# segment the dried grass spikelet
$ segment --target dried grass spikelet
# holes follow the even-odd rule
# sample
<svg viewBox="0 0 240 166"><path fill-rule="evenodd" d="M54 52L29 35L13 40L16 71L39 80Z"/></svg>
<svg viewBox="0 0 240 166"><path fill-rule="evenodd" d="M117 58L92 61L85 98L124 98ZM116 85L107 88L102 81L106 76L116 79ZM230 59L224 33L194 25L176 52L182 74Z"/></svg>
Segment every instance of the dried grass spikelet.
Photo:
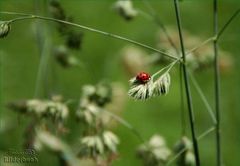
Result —
<svg viewBox="0 0 240 166"><path fill-rule="evenodd" d="M109 149L111 152L116 153L117 151L117 146L119 143L120 142L118 138L113 132L109 131L104 131L103 134L103 140L104 144L108 150Z"/></svg>
<svg viewBox="0 0 240 166"><path fill-rule="evenodd" d="M174 148L174 153L177 154L181 152L181 154L177 161L177 165L182 166L180 165L190 166L194 166L195 164L195 157L193 153L193 149L191 140L190 140L185 136L183 136L176 144ZM184 152L182 151L185 150Z"/></svg>
<svg viewBox="0 0 240 166"><path fill-rule="evenodd" d="M99 155L108 154L109 152L112 153L116 154L117 152L117 147L119 143L120 142L118 138L113 132L106 130L105 129L102 133L94 135L89 135L84 137L80 139L81 145L79 156L84 157L84 156L96 157Z"/></svg>
<svg viewBox="0 0 240 166"><path fill-rule="evenodd" d="M128 95L132 97L137 100L144 100L148 99L153 96L153 91L154 87L153 89L154 84L152 80L148 81L149 82L142 84L144 83L139 83L136 79L135 77L133 78L128 82L130 82L130 86L131 86L128 92Z"/></svg>
<svg viewBox="0 0 240 166"><path fill-rule="evenodd" d="M82 95L80 100L79 107L76 113L77 116L79 120L83 120L89 124L91 124L97 121L103 124L103 117L104 111L103 111L106 104L110 103L110 102L112 99L112 88L110 85L106 84L99 84L95 86L91 85L87 85L83 86L82 91Z"/></svg>
<svg viewBox="0 0 240 166"><path fill-rule="evenodd" d="M59 152L68 150L68 148L66 144L61 141L61 140L50 133L46 131L43 131L37 128L36 130L37 132L36 137L38 140L40 144L41 142L42 146L44 146L52 150L52 151Z"/></svg>
<svg viewBox="0 0 240 166"><path fill-rule="evenodd" d="M170 83L170 76L168 72L163 74L160 77L155 80L154 81L151 77L149 81L145 83L139 82L139 81L136 76L129 81L130 83L130 88L127 94L137 100L146 100L152 97L160 96L162 95L166 95L169 91Z"/></svg>
<svg viewBox="0 0 240 166"><path fill-rule="evenodd" d="M130 76L134 76L135 75L139 72L143 70L147 70L148 66L147 62L146 64L147 58L147 53L140 49L136 47L132 46L126 46L120 51L120 55L122 59L122 63L125 70Z"/></svg>
<svg viewBox="0 0 240 166"><path fill-rule="evenodd" d="M193 152L191 151L187 151L185 158L185 165L188 166L195 166L196 165L195 161L195 157Z"/></svg>
<svg viewBox="0 0 240 166"><path fill-rule="evenodd" d="M67 118L69 112L68 107L64 104L60 102L48 101L49 100L44 101L35 99L31 100L28 100L26 104L27 106L28 112L31 113L35 114L40 117L51 117L55 119L58 119L63 120Z"/></svg>
<svg viewBox="0 0 240 166"><path fill-rule="evenodd" d="M30 100L19 101L13 102L9 104L9 107L14 110L19 112L20 113L27 114L35 116L39 118L51 118L54 120L65 120L68 116L69 111L67 105L64 103L58 101L48 100L32 99L28 99Z"/></svg>
<svg viewBox="0 0 240 166"><path fill-rule="evenodd" d="M166 141L165 140L161 135L156 134L154 135L150 138L149 143L148 143L150 147L158 147L165 146L166 145Z"/></svg>
<svg viewBox="0 0 240 166"><path fill-rule="evenodd" d="M64 10L59 2L60 1L55 0L51 0L49 6L49 11L53 16L53 17L57 19L64 20L66 19L66 15Z"/></svg>
<svg viewBox="0 0 240 166"><path fill-rule="evenodd" d="M113 8L120 14L118 15L122 16L125 20L129 21L127 20L132 20L133 18L137 16L138 12L133 7L132 1L130 0L116 0L118 1L114 4Z"/></svg>
<svg viewBox="0 0 240 166"><path fill-rule="evenodd" d="M137 151L138 155L143 161L146 166L149 165L164 165L170 157L171 153L170 149L167 147L165 139L161 136L156 134L154 135L153 135L147 143L140 145Z"/></svg>
<svg viewBox="0 0 240 166"><path fill-rule="evenodd" d="M153 95L156 96L164 95L168 93L169 91L169 89L171 81L169 73L166 73L164 74L157 79L154 83L154 86L153 91L154 89Z"/></svg>
<svg viewBox="0 0 240 166"><path fill-rule="evenodd" d="M93 135L95 136L86 136L81 139L81 142L82 146L86 149L83 151L87 151L88 155L94 156L98 154L103 154L104 152L104 145L102 140L101 139L98 135Z"/></svg>
<svg viewBox="0 0 240 166"><path fill-rule="evenodd" d="M9 33L11 29L10 23L6 21L0 21L0 38L2 38L6 37Z"/></svg>
<svg viewBox="0 0 240 166"><path fill-rule="evenodd" d="M68 67L78 66L80 63L78 59L73 55L71 55L69 50L68 49L65 45L60 45L54 48L56 49L53 50L53 54L58 63L63 67L67 68Z"/></svg>

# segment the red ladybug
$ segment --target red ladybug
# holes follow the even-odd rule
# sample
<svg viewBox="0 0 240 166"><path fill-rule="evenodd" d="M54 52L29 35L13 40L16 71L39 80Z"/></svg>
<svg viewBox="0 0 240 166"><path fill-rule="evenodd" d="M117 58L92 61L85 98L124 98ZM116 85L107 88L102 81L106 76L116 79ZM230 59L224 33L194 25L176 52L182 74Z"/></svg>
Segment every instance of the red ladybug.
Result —
<svg viewBox="0 0 240 166"><path fill-rule="evenodd" d="M147 83L151 78L151 76L147 73L145 72L141 72L137 74L136 79L138 81L142 83Z"/></svg>

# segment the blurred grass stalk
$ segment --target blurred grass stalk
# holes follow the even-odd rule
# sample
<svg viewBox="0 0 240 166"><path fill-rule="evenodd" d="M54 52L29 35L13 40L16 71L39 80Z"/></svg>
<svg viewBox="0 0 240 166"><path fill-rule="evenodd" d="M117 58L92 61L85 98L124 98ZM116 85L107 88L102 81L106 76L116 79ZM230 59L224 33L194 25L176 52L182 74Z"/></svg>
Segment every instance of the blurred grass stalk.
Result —
<svg viewBox="0 0 240 166"><path fill-rule="evenodd" d="M40 62L38 70L37 78L36 82L35 93L34 98L38 98L45 97L47 96L49 92L48 85L48 73L50 66L50 59L52 42L51 41L51 36L49 32L49 30L46 24L47 23L43 23L36 20L35 26L35 30L37 42L39 50L40 58ZM34 1L35 13L38 14L42 14L46 13L47 4L47 0L45 0L41 2L37 0Z"/></svg>
<svg viewBox="0 0 240 166"><path fill-rule="evenodd" d="M176 15L177 24L179 33L179 37L181 48L182 55L183 61L182 65L183 69L183 74L186 94L187 100L188 109L190 125L191 126L192 142L193 140L194 153L196 162L196 166L200 166L200 160L199 156L198 143L196 135L195 127L195 123L193 110L191 93L190 88L188 76L186 63L186 58L184 44L182 33L182 28L180 15L179 2L178 0L174 0L174 4Z"/></svg>
<svg viewBox="0 0 240 166"><path fill-rule="evenodd" d="M216 164L217 166L221 166L222 165L221 148L221 140L220 129L221 131L220 124L220 120L221 116L220 111L220 76L218 62L218 45L217 40L215 40L213 41L214 53L214 80L215 94L215 98L216 124ZM214 35L217 35L218 33L218 2L217 0L213 0L213 13L214 17L213 21L214 31Z"/></svg>

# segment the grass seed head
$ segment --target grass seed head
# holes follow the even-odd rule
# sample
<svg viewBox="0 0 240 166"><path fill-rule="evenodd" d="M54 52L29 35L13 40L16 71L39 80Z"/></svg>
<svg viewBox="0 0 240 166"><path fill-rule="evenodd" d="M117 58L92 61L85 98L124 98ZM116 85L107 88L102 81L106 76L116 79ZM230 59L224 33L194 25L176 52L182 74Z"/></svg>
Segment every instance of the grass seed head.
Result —
<svg viewBox="0 0 240 166"><path fill-rule="evenodd" d="M132 20L133 18L137 16L138 12L133 8L133 5L131 0L119 0L114 4L114 8L119 14L120 15L126 20L129 21L127 20Z"/></svg>
<svg viewBox="0 0 240 166"><path fill-rule="evenodd" d="M0 24L0 38L2 38L6 37L9 33L11 29L10 23L5 21L1 21Z"/></svg>

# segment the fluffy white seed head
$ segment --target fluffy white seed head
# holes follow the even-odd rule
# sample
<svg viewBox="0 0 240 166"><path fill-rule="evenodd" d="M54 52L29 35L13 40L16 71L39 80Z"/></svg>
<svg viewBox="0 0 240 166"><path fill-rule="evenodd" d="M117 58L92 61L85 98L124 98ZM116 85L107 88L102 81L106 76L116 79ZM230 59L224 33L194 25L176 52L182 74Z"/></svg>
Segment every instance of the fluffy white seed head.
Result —
<svg viewBox="0 0 240 166"><path fill-rule="evenodd" d="M171 81L169 73L166 73L164 74L157 79L154 83L154 90L153 95L158 96L167 94L169 91L169 89Z"/></svg>
<svg viewBox="0 0 240 166"><path fill-rule="evenodd" d="M128 95L132 97L137 100L145 100L151 97L153 92L153 84L152 80L148 81L149 82L142 84L144 83L140 83L135 77L133 78L128 82L130 82L130 86L131 86L128 92Z"/></svg>
<svg viewBox="0 0 240 166"><path fill-rule="evenodd" d="M135 17L138 13L133 7L132 2L131 0L118 0L114 5L114 9L124 18L127 20L130 20Z"/></svg>
<svg viewBox="0 0 240 166"><path fill-rule="evenodd" d="M148 82L144 83L139 82L135 77L131 79L130 80L130 88L128 92L128 95L137 100L146 100L152 97L158 96L165 95L169 92L169 89L171 81L169 73L164 73L164 74L160 76L157 80L153 81L151 78Z"/></svg>

